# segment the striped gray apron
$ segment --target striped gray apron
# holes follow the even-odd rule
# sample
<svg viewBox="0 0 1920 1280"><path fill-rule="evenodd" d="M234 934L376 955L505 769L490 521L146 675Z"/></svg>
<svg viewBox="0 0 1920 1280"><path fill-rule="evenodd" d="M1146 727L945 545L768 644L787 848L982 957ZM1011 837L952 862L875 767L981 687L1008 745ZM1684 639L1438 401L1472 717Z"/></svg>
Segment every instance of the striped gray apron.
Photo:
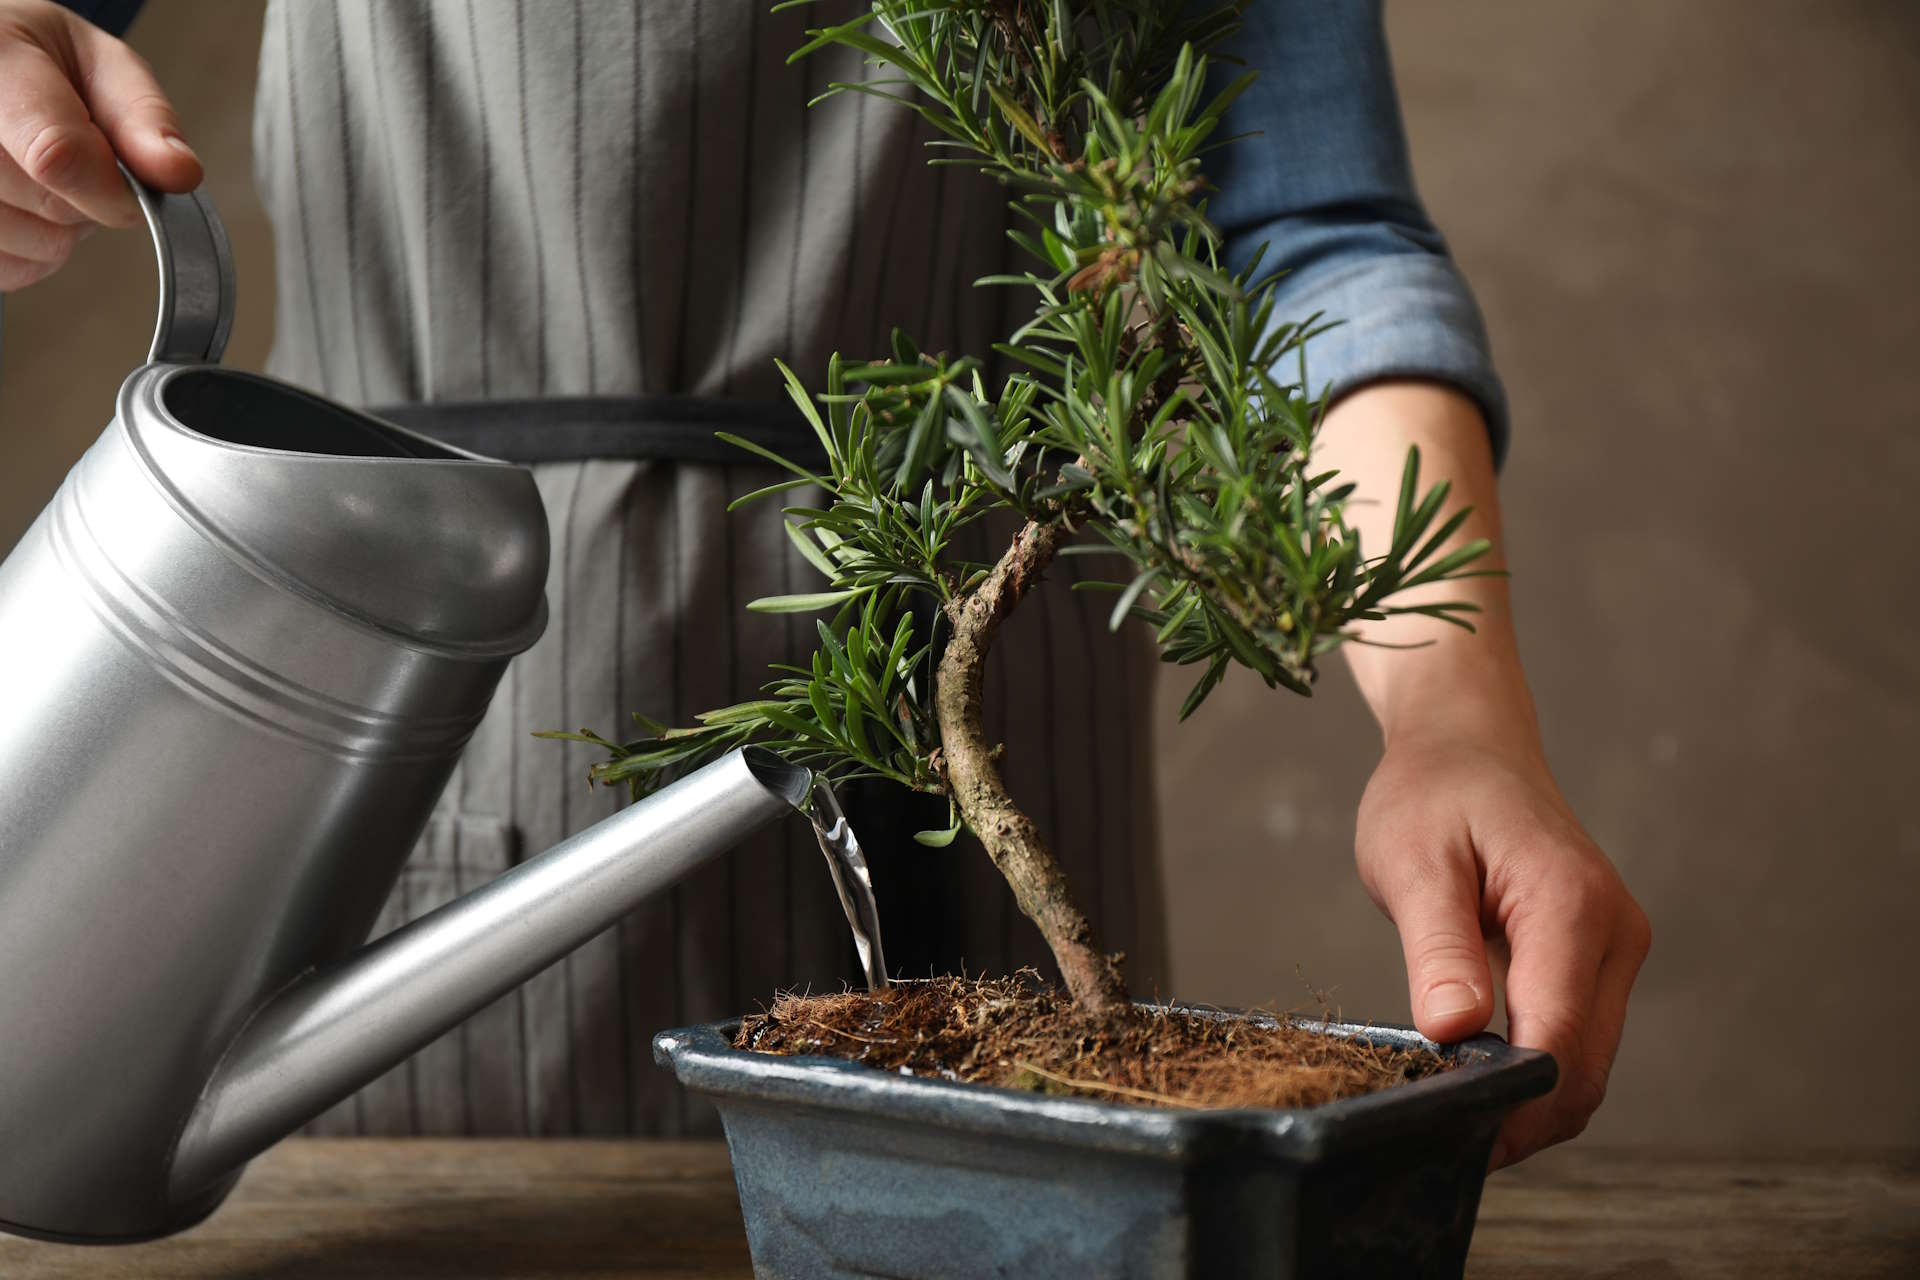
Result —
<svg viewBox="0 0 1920 1280"><path fill-rule="evenodd" d="M618 809L624 794L585 786L592 750L531 739L534 730L588 726L617 733L636 709L670 721L753 694L772 663L811 652L812 619L746 613L755 596L809 589L811 571L790 549L771 503L726 513L727 500L773 477L710 439L716 422L798 447L773 358L816 380L830 353L881 354L894 323L933 349L983 353L1022 299L970 285L1003 262L1004 190L984 176L925 164L925 130L909 112L853 95L805 108L829 81L865 75L858 62L828 55L786 65L815 12L766 13L766 0L303 0L272 3L267 18L254 123L259 186L277 231L276 374L351 403L385 407L453 441L532 464L552 522L551 628L509 671L388 907L382 929L424 912ZM611 1134L709 1131L713 1120L652 1066L648 1040L657 1029L746 1011L784 987L837 988L855 975L850 941L818 852L800 823L766 833L650 904L314 1123L320 1133ZM1145 708L1154 661L1133 636L1106 633L1106 598L1067 591L1081 561L1070 558L1005 631L989 679L989 720L1009 745L1005 766L1140 991L1165 986ZM852 808L873 855L890 960L902 972L1050 968L1043 945L976 844L924 850L905 835L945 820L941 804L887 790L864 790ZM998 553L984 532L973 555Z"/></svg>

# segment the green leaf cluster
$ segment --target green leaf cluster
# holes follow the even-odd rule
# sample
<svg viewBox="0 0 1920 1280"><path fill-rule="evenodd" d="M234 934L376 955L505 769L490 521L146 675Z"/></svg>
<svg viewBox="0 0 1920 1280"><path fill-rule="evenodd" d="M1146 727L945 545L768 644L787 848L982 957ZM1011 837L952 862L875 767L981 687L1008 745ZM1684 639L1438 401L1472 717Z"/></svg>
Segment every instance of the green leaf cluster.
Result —
<svg viewBox="0 0 1920 1280"><path fill-rule="evenodd" d="M640 721L644 736L624 744L581 733L610 754L594 776L641 790L751 741L838 776L879 776L925 791L943 791L931 683L939 627L989 573L957 551L960 531L993 515L1068 526L1080 539L1070 551L1106 555L1126 568L1092 587L1116 592L1111 622L1149 625L1165 661L1200 668L1182 713L1189 715L1237 662L1276 687L1308 693L1317 660L1364 622L1411 610L1465 625L1465 603L1393 604L1398 591L1468 575L1484 543L1440 553L1466 513L1441 522L1445 485L1420 490L1418 454L1409 454L1390 547L1368 549L1343 515L1353 487L1311 463L1325 401L1308 384L1303 344L1323 328L1319 316L1286 321L1275 314L1276 275L1225 271L1205 211L1204 159L1246 75L1209 95L1205 51L1233 29L1245 2L1214 5L1177 0L877 0L859 20L816 30L796 58L831 45L853 47L883 71L881 77L830 88L897 100L938 130L934 163L972 164L1008 184L1027 269L979 282L1028 292L1033 316L993 350L999 361L927 352L896 331L890 353L864 364L832 360L818 395L782 365L790 394L820 440L826 464L816 471L737 439L789 476L739 501L801 494L784 512L794 545L824 580L817 591L754 602L754 610L820 613L820 644L808 668L780 668L760 699L703 715L688 729Z"/></svg>

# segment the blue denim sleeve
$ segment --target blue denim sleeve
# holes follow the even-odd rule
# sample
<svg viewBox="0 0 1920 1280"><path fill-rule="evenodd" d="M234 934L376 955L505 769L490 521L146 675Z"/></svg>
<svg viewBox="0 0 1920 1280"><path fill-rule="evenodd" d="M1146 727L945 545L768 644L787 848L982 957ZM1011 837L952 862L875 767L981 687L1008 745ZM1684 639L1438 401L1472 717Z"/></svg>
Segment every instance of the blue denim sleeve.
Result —
<svg viewBox="0 0 1920 1280"><path fill-rule="evenodd" d="M1210 180L1220 189L1209 204L1209 216L1224 234L1227 264L1242 270L1264 243L1261 271L1284 267L1275 314L1296 321L1317 313L1339 325L1310 340L1306 352L1310 391L1330 386L1335 393L1390 376L1422 376L1455 385L1480 404L1491 434L1496 464L1505 458L1509 429L1507 405L1478 305L1416 193L1385 37L1380 0L1252 0L1242 29L1222 47L1246 66L1219 62L1212 71L1218 88L1247 69L1261 74L1229 110L1218 137L1238 137L1204 161Z"/></svg>

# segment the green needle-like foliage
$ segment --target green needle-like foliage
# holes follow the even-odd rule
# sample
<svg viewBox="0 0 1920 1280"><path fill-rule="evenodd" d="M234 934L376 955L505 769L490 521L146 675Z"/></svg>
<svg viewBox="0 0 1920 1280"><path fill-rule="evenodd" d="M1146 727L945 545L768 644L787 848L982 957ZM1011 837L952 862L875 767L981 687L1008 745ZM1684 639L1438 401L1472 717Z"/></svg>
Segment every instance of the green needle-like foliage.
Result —
<svg viewBox="0 0 1920 1280"><path fill-rule="evenodd" d="M1203 160L1245 76L1208 98L1204 52L1236 27L1243 2L1209 6L1182 0L879 0L858 20L817 30L795 58L829 45L853 46L890 75L828 90L867 93L914 109L940 133L932 162L974 166L1009 186L1025 271L979 281L1032 295L1033 317L986 356L927 353L896 330L891 353L867 364L831 362L818 396L782 365L791 396L818 436L826 463L818 472L737 440L791 476L740 501L786 492L810 496L785 510L792 542L823 578L819 591L756 601L750 609L820 614L820 644L808 666L779 670L761 699L706 713L685 729L640 720L644 736L625 743L577 734L609 751L594 777L640 792L751 741L838 777L871 776L950 798L953 827L921 839L943 844L965 825L984 835L982 802L953 786L954 752L990 750L940 711L936 667L949 636L993 613L978 650L1063 541L1126 567L1112 575L1112 625L1149 625L1165 661L1200 669L1182 714L1190 714L1236 662L1276 686L1307 694L1317 661L1361 623L1413 611L1465 625L1466 603L1392 604L1396 592L1467 575L1484 542L1441 553L1465 514L1439 523L1446 485L1420 490L1418 453L1409 453L1390 547L1366 548L1343 514L1353 488L1312 465L1312 443L1326 404L1309 386L1302 348L1321 320L1275 316L1275 274L1226 273L1205 214ZM1000 513L1070 538L1015 539L1003 574L956 551L961 530ZM996 595L969 615L972 596Z"/></svg>

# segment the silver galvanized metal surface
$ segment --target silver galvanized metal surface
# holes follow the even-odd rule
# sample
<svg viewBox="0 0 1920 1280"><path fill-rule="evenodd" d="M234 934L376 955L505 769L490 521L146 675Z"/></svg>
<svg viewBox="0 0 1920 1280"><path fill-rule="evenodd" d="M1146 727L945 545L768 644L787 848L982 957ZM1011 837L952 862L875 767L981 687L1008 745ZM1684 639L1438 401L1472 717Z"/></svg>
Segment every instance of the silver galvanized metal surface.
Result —
<svg viewBox="0 0 1920 1280"><path fill-rule="evenodd" d="M611 924L639 902L679 880L770 822L793 813L808 792L810 773L750 747L731 754L644 799L467 895L372 942L343 962L300 980L261 1009L228 1049L181 1137L170 1176L175 1197L185 1201L328 1106Z"/></svg>
<svg viewBox="0 0 1920 1280"><path fill-rule="evenodd" d="M121 388L113 420L0 570L0 973L0 1221L46 1232L99 1236L149 1235L205 1209L224 1187L186 1205L167 1196L165 1171L179 1131L228 1040L266 997L307 968L339 957L362 939L508 660L543 629L546 518L525 470L457 453L272 382L197 363L157 363L136 370ZM216 220L202 197L141 195L162 259L162 306L155 351L179 359L218 356L229 321L231 271Z"/></svg>
<svg viewBox="0 0 1920 1280"><path fill-rule="evenodd" d="M147 189L122 163L121 168L141 208L150 231L158 270L157 318L147 362L217 362L225 352L235 310L236 278L229 237L209 198L198 191L181 196L168 196Z"/></svg>
<svg viewBox="0 0 1920 1280"><path fill-rule="evenodd" d="M510 657L529 646L545 626L546 517L530 472L458 451L270 380L215 369L232 294L223 234L203 198L142 194L162 265L161 361L135 371L121 388L114 419L0 570L0 1078L0 1229L100 1241L177 1231L218 1205L246 1158L610 922L637 901L797 805L811 776L770 756L735 753L461 900L356 954Z"/></svg>

